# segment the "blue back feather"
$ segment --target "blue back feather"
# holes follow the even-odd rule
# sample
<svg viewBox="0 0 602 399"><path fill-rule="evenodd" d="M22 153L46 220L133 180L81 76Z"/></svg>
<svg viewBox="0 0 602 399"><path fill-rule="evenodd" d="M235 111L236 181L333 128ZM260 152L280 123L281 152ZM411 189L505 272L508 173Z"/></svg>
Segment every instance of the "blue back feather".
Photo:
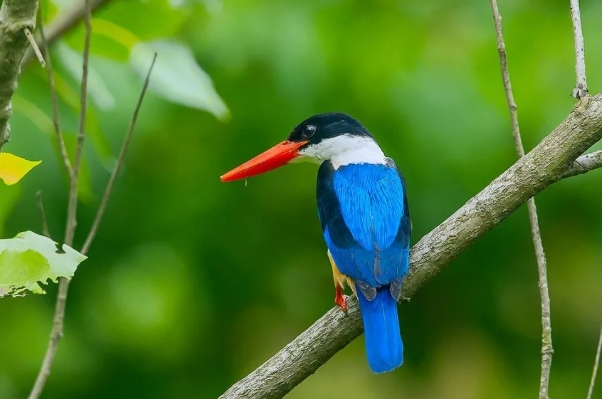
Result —
<svg viewBox="0 0 602 399"><path fill-rule="evenodd" d="M330 162L324 162L320 168L317 192L319 214L326 242L340 271L356 280L364 282L373 287L389 284L407 274L409 249L410 222L402 179L396 168L387 165L357 164L345 165L334 171Z"/></svg>
<svg viewBox="0 0 602 399"><path fill-rule="evenodd" d="M342 166L335 171L331 163L327 161L322 163L318 175L317 195L319 215L326 243L340 272L355 280L364 327L367 355L370 367L377 373L389 371L401 365L403 358L403 346L400 334L396 300L392 295L391 285L399 285L408 271L411 225L403 179L392 160L385 165L363 164L353 164ZM367 297L364 293L371 290L376 295Z"/></svg>

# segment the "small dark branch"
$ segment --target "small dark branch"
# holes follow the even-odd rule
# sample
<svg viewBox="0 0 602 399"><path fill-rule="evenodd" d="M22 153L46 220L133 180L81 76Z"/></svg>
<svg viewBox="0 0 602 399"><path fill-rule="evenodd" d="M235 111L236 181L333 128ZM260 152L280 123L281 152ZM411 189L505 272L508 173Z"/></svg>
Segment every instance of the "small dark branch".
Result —
<svg viewBox="0 0 602 399"><path fill-rule="evenodd" d="M84 1L73 2L73 6L69 9L56 17L53 21L48 24L47 31L47 41L39 43L40 48L42 51L49 45L53 43L66 32L74 27L81 19L85 18L86 12L86 5ZM95 11L105 4L107 4L109 0L90 0L90 7L92 11ZM33 59L35 53L30 49L28 49L22 59L22 65L25 66L25 64Z"/></svg>
<svg viewBox="0 0 602 399"><path fill-rule="evenodd" d="M532 237L537 261L539 278L539 286L542 308L542 355L539 399L547 399L552 358L553 351L551 329L550 306L547 277L547 263L541 237L535 200L534 198L529 198L527 204ZM507 61L507 57L502 28L502 20L496 0L490 0L493 14L503 83L511 120L513 138L519 159L525 155L519 128L517 108L513 95Z"/></svg>
<svg viewBox="0 0 602 399"><path fill-rule="evenodd" d="M127 131L124 137L118 158L107 185L100 205L98 209L92 226L84 243L81 252L86 255L95 237L112 193L116 179L124 162L125 156L134 130L138 115L140 109L146 92L157 55L157 53L155 53L145 79L138 101L136 105Z"/></svg>
<svg viewBox="0 0 602 399"><path fill-rule="evenodd" d="M561 178L564 178L578 175L583 174L595 169L602 168L602 150L600 151L596 151L589 154L584 155L577 158L573 164L566 172Z"/></svg>
<svg viewBox="0 0 602 399"><path fill-rule="evenodd" d="M572 92L572 96L578 100L588 93L588 89L586 79L585 59L584 48L584 39L581 24L579 0L570 0L570 11L573 28L575 53L576 57L575 67L576 77L576 86Z"/></svg>
<svg viewBox="0 0 602 399"><path fill-rule="evenodd" d="M58 102L58 97L55 85L53 69L48 44L46 38L43 21L41 16L42 12L40 12L39 25L41 40L43 47L48 68L47 70L53 113L53 124L61 157L69 177L71 178L73 172L70 160L67 151L65 143L60 126Z"/></svg>
<svg viewBox="0 0 602 399"><path fill-rule="evenodd" d="M47 219L43 203L43 200L42 191L40 190L36 192L36 196L39 210L40 210L41 219L42 223L42 232L46 237L50 238L50 234L49 229L47 222Z"/></svg>
<svg viewBox="0 0 602 399"><path fill-rule="evenodd" d="M602 350L602 327L601 327L599 339L596 353L594 365L587 396L587 399L591 399L593 394L593 391L600 361L600 357Z"/></svg>
<svg viewBox="0 0 602 399"><path fill-rule="evenodd" d="M39 48L30 30L26 28L24 31L28 41L29 41L30 45L34 52L38 60L42 67L45 67L45 61Z"/></svg>
<svg viewBox="0 0 602 399"><path fill-rule="evenodd" d="M38 0L4 0L0 7L0 149L10 138L10 126L8 121L12 114L12 107L11 100L17 85L18 78L20 74L20 63L28 46L25 30L33 31L35 27L35 21L38 4Z"/></svg>
<svg viewBox="0 0 602 399"><path fill-rule="evenodd" d="M579 156L602 138L602 93L595 96L586 96L560 125L531 151L519 160L452 215L420 240L411 249L410 271L404 282L403 297L412 297L423 285L446 267L449 263L533 196L561 178ZM333 308L307 330L249 375L232 386L221 398L225 399L245 397L252 397L256 399L282 397L314 372L338 351L362 333L355 299L351 300L349 304L349 317L345 317L339 308Z"/></svg>

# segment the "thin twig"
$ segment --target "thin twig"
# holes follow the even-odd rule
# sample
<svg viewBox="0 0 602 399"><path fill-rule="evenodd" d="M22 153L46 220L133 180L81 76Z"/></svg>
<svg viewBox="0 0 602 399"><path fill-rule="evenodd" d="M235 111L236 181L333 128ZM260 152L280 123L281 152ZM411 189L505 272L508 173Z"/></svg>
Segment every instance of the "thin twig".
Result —
<svg viewBox="0 0 602 399"><path fill-rule="evenodd" d="M81 162L84 137L85 119L87 107L87 91L88 65L91 30L91 19L90 0L85 0L86 11L85 18L86 33L85 37L83 61L83 70L81 86L81 104L80 121L77 139L77 143L75 159L70 176L70 185L68 203L67 217L64 242L69 246L73 246L73 239L77 224L76 219L78 194L77 190L78 186L78 178ZM46 353L40 370L28 399L37 399L41 395L50 372L58 349L58 345L63 335L65 310L69 284L70 280L61 276L59 283L57 298L51 333Z"/></svg>
<svg viewBox="0 0 602 399"><path fill-rule="evenodd" d="M24 32L38 60L42 67L45 67L45 61L39 48L30 30L26 28L25 27Z"/></svg>
<svg viewBox="0 0 602 399"><path fill-rule="evenodd" d="M57 89L56 91L53 70L49 48L46 38L42 15L42 4L39 5L39 26L41 39L48 67L47 70L51 99L53 112L53 124L60 152L61 157L69 177L71 178L73 172L70 160L67 151L65 143L60 126Z"/></svg>
<svg viewBox="0 0 602 399"><path fill-rule="evenodd" d="M97 211L93 224L83 245L81 253L86 255L94 239L102 219L109 200L111 196L116 179L124 162L125 156L134 130L138 115L140 109L146 92L157 55L155 52L152 61L148 71L140 94L127 131L124 137L118 158L107 185L100 205Z"/></svg>
<svg viewBox="0 0 602 399"><path fill-rule="evenodd" d="M42 190L37 190L36 195L37 201L40 212L42 224L42 232L46 237L50 238L50 234L43 202Z"/></svg>
<svg viewBox="0 0 602 399"><path fill-rule="evenodd" d="M36 399L40 397L50 373L58 347L59 342L63 335L63 324L68 287L69 280L62 278L60 280L53 321L53 325L47 350L41 367L31 392L28 399Z"/></svg>
<svg viewBox="0 0 602 399"><path fill-rule="evenodd" d="M541 237L535 200L532 196L527 202L532 237L537 261L539 277L539 287L541 299L542 315L542 357L539 399L548 399L549 380L553 351L552 342L550 312L550 301L548 289L546 259ZM507 62L507 56L502 29L502 19L498 9L497 0L490 0L494 19L499 57L504 88L510 114L513 137L518 157L522 158L525 154L520 134L516 104L513 95Z"/></svg>
<svg viewBox="0 0 602 399"><path fill-rule="evenodd" d="M83 150L87 110L87 90L89 62L89 55L91 32L91 22L90 0L85 0L86 7L85 22L86 31L83 54L82 75L80 93L80 115L78 131L76 141L76 148L72 176L71 174L68 205L67 220L65 231L65 244L72 245L77 225L78 182Z"/></svg>
<svg viewBox="0 0 602 399"><path fill-rule="evenodd" d="M575 65L576 79L576 86L573 90L571 95L575 98L579 100L588 93L586 78L584 43L584 39L582 31L580 13L579 0L570 0L570 11L573 28L575 53L576 57Z"/></svg>
<svg viewBox="0 0 602 399"><path fill-rule="evenodd" d="M600 357L602 350L602 327L601 327L599 339L596 353L594 365L591 379L588 391L587 398L587 399L591 399L593 394L593 391L600 361Z"/></svg>
<svg viewBox="0 0 602 399"><path fill-rule="evenodd" d="M99 208L92 226L81 251L82 254L86 254L95 236L113 190L116 178L123 164L125 157L135 126L138 114L148 86L157 55L155 52L150 66L131 120L120 150L117 163L112 173L106 188ZM59 292L56 305L53 327L47 352L41 369L29 399L35 399L39 398L49 374L58 348L58 344L63 334L63 322L69 282L67 279L61 279L59 286Z"/></svg>

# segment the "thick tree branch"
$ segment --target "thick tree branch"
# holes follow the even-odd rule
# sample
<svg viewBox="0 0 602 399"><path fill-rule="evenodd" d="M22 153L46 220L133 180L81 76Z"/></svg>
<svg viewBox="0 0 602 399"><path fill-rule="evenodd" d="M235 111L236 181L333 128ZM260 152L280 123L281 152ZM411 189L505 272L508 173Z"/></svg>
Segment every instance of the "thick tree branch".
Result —
<svg viewBox="0 0 602 399"><path fill-rule="evenodd" d="M25 30L34 31L38 4L38 0L4 0L0 8L0 149L10 138L10 128L8 120L12 114L12 97L17 87L21 61L28 46Z"/></svg>
<svg viewBox="0 0 602 399"><path fill-rule="evenodd" d="M579 100L581 98L588 93L588 89L586 79L585 59L584 48L584 39L582 31L580 13L579 0L570 0L570 11L573 28L575 53L576 57L575 65L576 79L576 85L572 92L572 96Z"/></svg>
<svg viewBox="0 0 602 399"><path fill-rule="evenodd" d="M67 31L74 27L80 20L84 19L86 12L86 6L84 1L79 0L69 9L63 13L59 14L54 20L47 25L46 42L42 41L38 43L40 50L44 51L47 45L51 44ZM108 2L110 0L90 0L90 7L93 12ZM29 47L22 58L22 63L23 65L32 60L35 55L32 49Z"/></svg>
<svg viewBox="0 0 602 399"><path fill-rule="evenodd" d="M530 198L567 174L577 157L602 138L602 93L595 96L585 96L562 123L530 152L520 159L446 220L425 236L412 248L410 273L404 282L403 296L410 297L425 283L436 275L457 256L518 208ZM309 328L257 369L227 390L220 398L280 398L313 373L332 356L361 334L362 330L355 298L349 300L349 317L343 315L339 308L333 308Z"/></svg>
<svg viewBox="0 0 602 399"><path fill-rule="evenodd" d="M535 199L533 197L528 199L527 203L532 239L535 251L538 269L539 287L541 302L542 324L542 353L539 398L544 399L548 398L549 383L553 352L551 322L550 299L548 288L547 271L547 262L541 236ZM493 14L503 84L509 110L512 128L512 133L518 158L522 158L525 154L519 127L517 107L513 95L502 28L502 18L499 12L496 0L490 0Z"/></svg>

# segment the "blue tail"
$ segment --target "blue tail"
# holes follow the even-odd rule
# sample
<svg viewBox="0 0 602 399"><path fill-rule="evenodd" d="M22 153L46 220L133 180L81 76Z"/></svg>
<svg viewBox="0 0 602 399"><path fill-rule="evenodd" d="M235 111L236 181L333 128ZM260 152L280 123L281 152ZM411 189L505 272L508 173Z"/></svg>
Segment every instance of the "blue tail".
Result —
<svg viewBox="0 0 602 399"><path fill-rule="evenodd" d="M401 365L403 361L403 344L401 339L398 315L397 310L397 303L390 294L388 285L378 289L377 293L374 299L370 301L358 290L358 298L364 326L366 351L369 365L373 372L378 373L382 373L391 371Z"/></svg>

